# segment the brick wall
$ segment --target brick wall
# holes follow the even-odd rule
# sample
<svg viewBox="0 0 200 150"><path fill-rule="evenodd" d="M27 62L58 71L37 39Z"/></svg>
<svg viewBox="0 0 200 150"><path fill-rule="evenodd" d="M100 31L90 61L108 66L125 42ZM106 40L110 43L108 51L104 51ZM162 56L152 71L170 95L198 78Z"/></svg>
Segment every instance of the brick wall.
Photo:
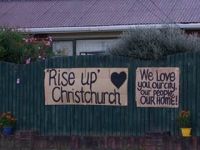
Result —
<svg viewBox="0 0 200 150"><path fill-rule="evenodd" d="M12 136L7 137L2 135L0 139L0 150L22 150L20 149L42 150L46 149L51 150L200 150L200 138L198 137L185 138L159 134L149 134L144 136L136 137L131 137L109 136L104 137L86 136L83 137L79 136L41 136L35 132L29 132L21 131Z"/></svg>

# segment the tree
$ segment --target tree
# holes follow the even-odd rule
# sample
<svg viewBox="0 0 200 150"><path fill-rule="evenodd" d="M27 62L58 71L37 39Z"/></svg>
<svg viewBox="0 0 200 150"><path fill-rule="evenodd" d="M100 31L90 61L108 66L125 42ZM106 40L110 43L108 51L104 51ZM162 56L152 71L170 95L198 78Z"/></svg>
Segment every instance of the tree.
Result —
<svg viewBox="0 0 200 150"><path fill-rule="evenodd" d="M142 59L160 59L168 55L171 55L177 53L189 52L198 51L200 50L200 39L197 35L191 34L187 34L183 31L179 29L175 28L150 29L145 29L137 28L123 33L120 38L108 51L109 54L113 55L130 57Z"/></svg>
<svg viewBox="0 0 200 150"><path fill-rule="evenodd" d="M16 30L1 28L0 31L0 61L3 61L15 63L26 63L26 60L34 61L38 59L39 58L43 58L51 56L53 54L51 48L51 44L48 44L48 45L43 41L36 41L38 40L21 32L16 31Z"/></svg>

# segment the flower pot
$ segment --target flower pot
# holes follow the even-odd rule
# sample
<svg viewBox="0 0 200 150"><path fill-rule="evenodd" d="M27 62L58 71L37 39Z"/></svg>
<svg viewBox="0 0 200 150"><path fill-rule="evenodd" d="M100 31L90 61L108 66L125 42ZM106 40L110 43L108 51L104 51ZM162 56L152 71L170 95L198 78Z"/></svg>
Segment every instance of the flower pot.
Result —
<svg viewBox="0 0 200 150"><path fill-rule="evenodd" d="M4 135L7 135L8 136L13 134L13 127L3 127L3 131L2 131Z"/></svg>
<svg viewBox="0 0 200 150"><path fill-rule="evenodd" d="M191 128L181 128L181 132L183 137L190 137L191 135Z"/></svg>

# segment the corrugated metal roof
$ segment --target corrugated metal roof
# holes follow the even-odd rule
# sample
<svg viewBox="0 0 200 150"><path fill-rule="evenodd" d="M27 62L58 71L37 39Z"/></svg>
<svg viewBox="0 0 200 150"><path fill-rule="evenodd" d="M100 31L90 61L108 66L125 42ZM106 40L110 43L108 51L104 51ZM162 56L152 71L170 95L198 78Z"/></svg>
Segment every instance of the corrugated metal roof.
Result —
<svg viewBox="0 0 200 150"><path fill-rule="evenodd" d="M78 27L101 26L126 25L143 24L157 24L180 23L200 23L200 0L122 0L64 0L41 0L43 1L35 0L30 0L26 1L20 0L0 0L0 26L21 27L32 28L36 27L40 28L55 27Z"/></svg>

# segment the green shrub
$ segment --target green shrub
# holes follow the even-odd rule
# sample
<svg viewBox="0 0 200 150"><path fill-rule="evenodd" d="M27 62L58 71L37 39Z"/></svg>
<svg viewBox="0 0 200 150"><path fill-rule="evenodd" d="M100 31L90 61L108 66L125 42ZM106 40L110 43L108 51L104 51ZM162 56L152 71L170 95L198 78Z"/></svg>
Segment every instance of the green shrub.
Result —
<svg viewBox="0 0 200 150"><path fill-rule="evenodd" d="M120 38L108 51L109 54L114 55L130 57L142 59L159 59L171 54L186 52L199 51L200 49L200 38L193 34L194 35L189 35L183 32L182 30L174 28L151 29L145 29L137 28L123 33Z"/></svg>
<svg viewBox="0 0 200 150"><path fill-rule="evenodd" d="M43 41L39 42L34 38L17 31L16 30L1 28L0 31L0 61L3 61L15 63L26 63L27 58L28 59L32 61L34 61L38 59L39 58L45 58L50 56L53 54L50 45L45 45L45 43Z"/></svg>

